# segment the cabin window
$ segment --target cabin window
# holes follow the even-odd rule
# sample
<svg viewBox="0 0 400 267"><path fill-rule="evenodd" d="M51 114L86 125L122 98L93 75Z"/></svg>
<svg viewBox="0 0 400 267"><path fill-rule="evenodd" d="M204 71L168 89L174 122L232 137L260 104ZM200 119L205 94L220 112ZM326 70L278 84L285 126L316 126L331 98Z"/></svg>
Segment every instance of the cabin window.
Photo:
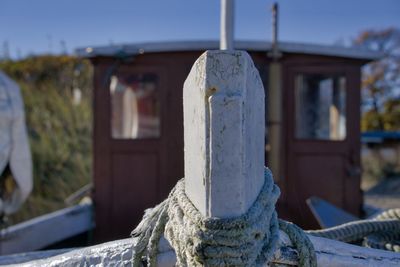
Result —
<svg viewBox="0 0 400 267"><path fill-rule="evenodd" d="M344 140L346 136L346 80L344 76L338 75L304 74L298 74L295 79L295 104L296 128L295 132L296 138L303 139L336 140Z"/></svg>
<svg viewBox="0 0 400 267"><path fill-rule="evenodd" d="M132 139L155 138L160 136L160 102L157 90L157 75L150 73L140 75L134 74L117 74L112 76L110 84L111 106L111 136L115 139Z"/></svg>

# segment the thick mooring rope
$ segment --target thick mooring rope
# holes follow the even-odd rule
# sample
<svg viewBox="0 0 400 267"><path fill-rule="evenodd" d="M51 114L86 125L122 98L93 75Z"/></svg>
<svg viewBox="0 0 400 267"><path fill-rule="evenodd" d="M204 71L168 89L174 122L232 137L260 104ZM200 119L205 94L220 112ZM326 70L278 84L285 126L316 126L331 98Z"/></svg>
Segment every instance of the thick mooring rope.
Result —
<svg viewBox="0 0 400 267"><path fill-rule="evenodd" d="M322 230L308 231L306 232L312 235L336 240L344 242L351 242L353 243L358 242L363 244L364 246L373 248L389 250L397 252L400 252L400 209L391 209L380 214L372 219L355 221Z"/></svg>
<svg viewBox="0 0 400 267"><path fill-rule="evenodd" d="M187 197L184 190L184 179L179 181L166 200L151 210L147 210L142 221L132 233L138 240L134 248L133 266L139 266L144 261L150 266L155 266L159 240L163 233L174 249L177 260L177 266L258 266L271 261L277 246L279 235L279 228L286 232L299 252L300 258L300 266L316 266L316 257L312 244L304 232L293 224L278 220L275 209L275 205L280 193L279 188L274 184L271 172L266 168L264 185L256 200L245 215L230 219L208 218L203 217Z"/></svg>

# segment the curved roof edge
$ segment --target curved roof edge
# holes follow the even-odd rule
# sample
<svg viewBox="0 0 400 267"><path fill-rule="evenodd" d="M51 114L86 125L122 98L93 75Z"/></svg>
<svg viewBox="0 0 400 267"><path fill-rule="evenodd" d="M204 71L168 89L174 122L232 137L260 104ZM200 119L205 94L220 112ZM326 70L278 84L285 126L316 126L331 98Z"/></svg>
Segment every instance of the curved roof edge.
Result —
<svg viewBox="0 0 400 267"><path fill-rule="evenodd" d="M212 50L219 49L219 41L170 41L168 42L154 42L120 45L92 47L80 48L76 50L78 56L91 58L98 56L106 56L110 57L126 55L133 55L147 53L186 51L193 51ZM382 58L383 54L378 52L359 48L328 45L312 44L285 42L279 42L279 50L284 53L296 53L351 58L365 60L376 60ZM235 49L241 50L267 52L271 50L271 43L263 41L235 41Z"/></svg>

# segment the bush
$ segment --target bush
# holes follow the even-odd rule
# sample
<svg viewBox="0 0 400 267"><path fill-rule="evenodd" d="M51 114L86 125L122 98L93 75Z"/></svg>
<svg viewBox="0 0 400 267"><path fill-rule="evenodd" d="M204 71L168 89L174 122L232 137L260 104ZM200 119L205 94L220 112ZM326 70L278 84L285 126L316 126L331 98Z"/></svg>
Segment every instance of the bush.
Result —
<svg viewBox="0 0 400 267"><path fill-rule="evenodd" d="M9 61L0 63L0 69L4 71L20 85L25 105L26 120L33 162L34 190L20 211L10 217L12 224L27 219L64 207L64 198L91 181L92 154L91 149L92 124L91 91L92 70L89 61L69 56L41 56L29 58L17 62ZM79 104L74 102L72 90L78 87L83 94Z"/></svg>

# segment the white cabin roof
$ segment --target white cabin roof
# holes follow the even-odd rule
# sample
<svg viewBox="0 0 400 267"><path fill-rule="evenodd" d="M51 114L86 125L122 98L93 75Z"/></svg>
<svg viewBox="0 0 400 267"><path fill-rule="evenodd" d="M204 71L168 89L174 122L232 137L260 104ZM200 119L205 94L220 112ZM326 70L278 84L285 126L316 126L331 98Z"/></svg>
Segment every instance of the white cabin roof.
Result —
<svg viewBox="0 0 400 267"><path fill-rule="evenodd" d="M148 53L171 52L199 51L206 50L212 50L219 49L219 41L171 41L167 42L153 42L104 46L80 48L75 51L79 56L91 58L91 57L102 56L110 57L128 55L132 55ZM279 42L279 51L285 53L295 53L338 57L351 58L365 60L375 60L380 58L384 55L378 52L360 48L329 45L311 44L287 42ZM242 50L264 52L270 51L272 46L270 42L260 41L235 41L235 49Z"/></svg>

